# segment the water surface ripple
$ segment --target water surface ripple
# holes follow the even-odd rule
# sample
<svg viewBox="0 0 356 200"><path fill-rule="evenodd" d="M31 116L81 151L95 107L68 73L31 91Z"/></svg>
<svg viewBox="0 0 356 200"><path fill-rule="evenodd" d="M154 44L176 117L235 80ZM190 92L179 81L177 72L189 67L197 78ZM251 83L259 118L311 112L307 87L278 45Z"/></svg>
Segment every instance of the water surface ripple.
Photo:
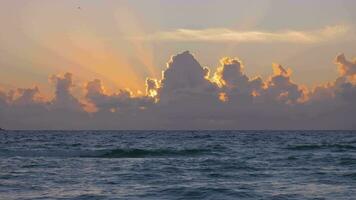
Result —
<svg viewBox="0 0 356 200"><path fill-rule="evenodd" d="M227 199L334 199L356 199L356 131L1 131L0 136L0 199L84 199Z"/></svg>

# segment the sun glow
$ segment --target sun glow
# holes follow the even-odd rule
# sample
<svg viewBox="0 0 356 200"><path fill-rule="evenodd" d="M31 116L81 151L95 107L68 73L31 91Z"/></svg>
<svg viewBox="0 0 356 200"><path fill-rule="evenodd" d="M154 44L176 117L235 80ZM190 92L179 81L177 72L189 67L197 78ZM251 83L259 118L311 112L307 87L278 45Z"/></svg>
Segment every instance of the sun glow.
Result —
<svg viewBox="0 0 356 200"><path fill-rule="evenodd" d="M33 53L33 59L43 68L54 73L60 73L65 71L69 71L76 75L76 78L82 81L98 78L104 81L110 90L129 88L135 93L145 90L144 83L146 77L158 77L160 71L155 68L153 51L149 43L137 40L127 40L126 35L134 33L145 34L138 20L133 11L122 2L123 5L117 8L113 15L108 15L107 19L112 21L113 27L107 27L107 30L102 29L90 19L85 10L76 10L61 19L56 18L62 13L56 13L53 4L45 3L40 7L34 4L26 8L25 16L25 22L23 26L24 33L37 45L42 48ZM56 26L55 21L69 20L71 23L61 23ZM54 12L49 15L52 10ZM115 28L115 21L117 25Z"/></svg>

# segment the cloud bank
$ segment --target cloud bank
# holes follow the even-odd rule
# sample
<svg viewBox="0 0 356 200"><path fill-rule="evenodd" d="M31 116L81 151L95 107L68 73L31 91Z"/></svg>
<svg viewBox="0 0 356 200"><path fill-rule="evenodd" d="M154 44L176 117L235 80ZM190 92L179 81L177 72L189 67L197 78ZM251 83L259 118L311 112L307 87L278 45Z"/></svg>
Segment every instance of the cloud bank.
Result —
<svg viewBox="0 0 356 200"><path fill-rule="evenodd" d="M294 82L292 78L292 70L273 63L271 76L264 80L260 77L248 77L244 72L245 67L242 61L237 58L222 58L216 71L212 72L209 68L203 67L191 53L186 51L172 57L160 79L146 78L146 93L141 95L135 95L129 90L120 90L114 93L108 93L100 79L88 81L85 85L82 97L74 97L73 90L78 86L73 84L74 75L68 73L50 76L50 82L55 90L53 99L47 99L42 96L38 87L17 89L8 91L0 91L0 126L11 129L356 129L356 61L350 61L342 54L336 56L335 63L338 68L338 76L334 81L309 89Z"/></svg>

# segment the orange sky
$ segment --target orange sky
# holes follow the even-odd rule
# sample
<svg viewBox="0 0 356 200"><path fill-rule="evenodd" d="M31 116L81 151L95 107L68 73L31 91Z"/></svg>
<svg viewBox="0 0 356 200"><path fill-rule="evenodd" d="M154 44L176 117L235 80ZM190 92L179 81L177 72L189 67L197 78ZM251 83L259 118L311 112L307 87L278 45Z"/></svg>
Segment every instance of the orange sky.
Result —
<svg viewBox="0 0 356 200"><path fill-rule="evenodd" d="M184 50L191 50L203 64L213 69L217 67L219 59L224 56L239 57L244 61L246 67L245 71L252 76L260 75L266 77L271 73L270 66L273 62L280 63L293 69L296 82L310 86L316 85L332 79L337 75L332 60L337 53L343 52L353 57L356 38L354 29L355 15L349 9L350 1L326 2L323 10L317 9L317 2L297 4L306 11L302 14L293 11L283 18L278 18L273 10L277 9L283 12L295 3L279 3L269 1L248 3L244 1L227 1L224 7L213 1L202 4L194 1L189 7L179 1L142 3L138 1L67 1L49 2L36 0L26 3L16 0L4 2L0 9L0 20L3 27L0 37L1 47L0 66L2 70L0 82L3 88L23 87L34 84L39 85L42 91L49 94L51 90L46 82L51 74L71 72L79 82L100 78L109 89L127 88L144 91L144 82L147 77L158 78L170 56ZM331 12L340 13L332 17L326 14ZM304 20L306 16L317 19ZM219 12L223 7L225 12Z"/></svg>

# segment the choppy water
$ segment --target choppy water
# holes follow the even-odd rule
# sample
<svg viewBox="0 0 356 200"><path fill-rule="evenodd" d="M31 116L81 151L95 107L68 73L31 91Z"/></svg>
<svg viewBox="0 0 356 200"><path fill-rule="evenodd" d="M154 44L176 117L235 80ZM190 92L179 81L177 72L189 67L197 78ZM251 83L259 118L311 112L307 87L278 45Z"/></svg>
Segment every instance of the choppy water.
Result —
<svg viewBox="0 0 356 200"><path fill-rule="evenodd" d="M0 199L282 199L356 199L356 132L347 131L153 131L8 131L0 133Z"/></svg>

